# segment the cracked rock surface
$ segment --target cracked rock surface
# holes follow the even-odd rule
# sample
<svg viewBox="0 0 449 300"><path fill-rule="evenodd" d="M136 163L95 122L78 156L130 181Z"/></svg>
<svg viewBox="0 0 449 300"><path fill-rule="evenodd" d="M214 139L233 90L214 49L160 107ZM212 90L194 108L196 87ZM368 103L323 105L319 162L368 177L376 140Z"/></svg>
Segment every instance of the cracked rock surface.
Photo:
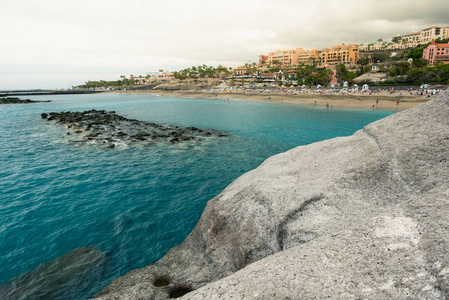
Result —
<svg viewBox="0 0 449 300"><path fill-rule="evenodd" d="M349 137L341 137L296 148L268 159L258 168L243 175L208 203L198 224L181 245L173 248L160 260L154 264L131 272L113 282L97 294L98 299L167 299L181 297L187 299L448 299L449 287L449 90L434 100L373 123Z"/></svg>

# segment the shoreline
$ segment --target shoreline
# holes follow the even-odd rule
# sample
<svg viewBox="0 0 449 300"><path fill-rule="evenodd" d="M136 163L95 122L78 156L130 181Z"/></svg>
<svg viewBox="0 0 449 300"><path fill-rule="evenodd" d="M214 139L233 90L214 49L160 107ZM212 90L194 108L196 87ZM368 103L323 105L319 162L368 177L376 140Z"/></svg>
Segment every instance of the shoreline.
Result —
<svg viewBox="0 0 449 300"><path fill-rule="evenodd" d="M143 94L150 94L164 96L169 96L178 98L211 100L226 101L241 101L305 105L309 107L325 108L332 109L373 110L377 110L400 111L408 109L431 100L438 95L433 95L429 97L416 95L407 95L402 91L404 94L400 95L401 90L391 95L385 91L369 94L360 92L344 94L314 93L296 93L292 94L288 93L266 93L244 92L232 92L232 93L209 91L174 91L149 90L145 91L127 91L118 93Z"/></svg>

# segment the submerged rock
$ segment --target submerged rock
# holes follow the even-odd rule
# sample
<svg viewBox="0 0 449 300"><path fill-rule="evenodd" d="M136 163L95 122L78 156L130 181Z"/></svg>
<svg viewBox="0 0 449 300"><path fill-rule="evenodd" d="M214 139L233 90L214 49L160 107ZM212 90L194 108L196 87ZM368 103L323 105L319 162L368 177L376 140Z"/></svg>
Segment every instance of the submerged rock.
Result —
<svg viewBox="0 0 449 300"><path fill-rule="evenodd" d="M157 124L127 118L117 115L115 111L95 110L79 112L42 113L41 117L50 121L54 121L61 124L66 125L67 129L76 134L76 139L68 141L79 144L87 144L98 145L102 148L113 148L120 143L130 144L137 143L145 143L149 145L159 142L166 142L177 143L183 141L194 141L199 142L204 138L203 130L193 127L182 128L177 126L176 127L164 126ZM212 129L209 129L207 136L221 137L227 137L228 133Z"/></svg>
<svg viewBox="0 0 449 300"><path fill-rule="evenodd" d="M0 286L0 299L5 300L28 299L67 299L68 295L74 290L81 289L90 283L95 282L101 278L103 271L105 267L106 257L105 253L91 248L84 247L80 247L49 262L42 264L35 269L19 276Z"/></svg>
<svg viewBox="0 0 449 300"><path fill-rule="evenodd" d="M449 292L449 148L449 90L432 101L373 123L349 137L341 137L296 148L268 159L258 168L243 175L208 203L198 224L182 244L172 249L155 264L133 271L114 281L96 295L100 299L169 299L175 290L189 291L182 299L447 299Z"/></svg>

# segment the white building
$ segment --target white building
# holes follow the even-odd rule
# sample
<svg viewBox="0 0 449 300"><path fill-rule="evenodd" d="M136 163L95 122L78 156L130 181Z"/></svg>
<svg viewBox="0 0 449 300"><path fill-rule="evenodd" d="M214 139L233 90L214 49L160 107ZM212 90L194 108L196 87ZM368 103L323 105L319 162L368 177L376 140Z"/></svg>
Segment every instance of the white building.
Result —
<svg viewBox="0 0 449 300"><path fill-rule="evenodd" d="M432 42L435 38L435 40L439 38L444 39L449 38L449 26L447 26L443 27L434 25L430 27L425 29L421 30L420 41L422 43L427 43Z"/></svg>

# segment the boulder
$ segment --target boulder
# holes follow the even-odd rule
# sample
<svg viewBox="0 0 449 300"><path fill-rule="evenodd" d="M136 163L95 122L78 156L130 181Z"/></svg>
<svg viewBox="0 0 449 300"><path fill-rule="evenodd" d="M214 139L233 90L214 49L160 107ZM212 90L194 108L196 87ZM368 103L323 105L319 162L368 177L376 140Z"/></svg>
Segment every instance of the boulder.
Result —
<svg viewBox="0 0 449 300"><path fill-rule="evenodd" d="M95 296L100 299L172 299L175 291L184 291L183 299L447 299L449 292L449 164L449 91L445 91L434 100L370 124L350 137L341 137L296 148L268 159L258 168L243 175L208 203L197 225L181 245L171 249L163 258L154 264L131 272L114 281Z"/></svg>

